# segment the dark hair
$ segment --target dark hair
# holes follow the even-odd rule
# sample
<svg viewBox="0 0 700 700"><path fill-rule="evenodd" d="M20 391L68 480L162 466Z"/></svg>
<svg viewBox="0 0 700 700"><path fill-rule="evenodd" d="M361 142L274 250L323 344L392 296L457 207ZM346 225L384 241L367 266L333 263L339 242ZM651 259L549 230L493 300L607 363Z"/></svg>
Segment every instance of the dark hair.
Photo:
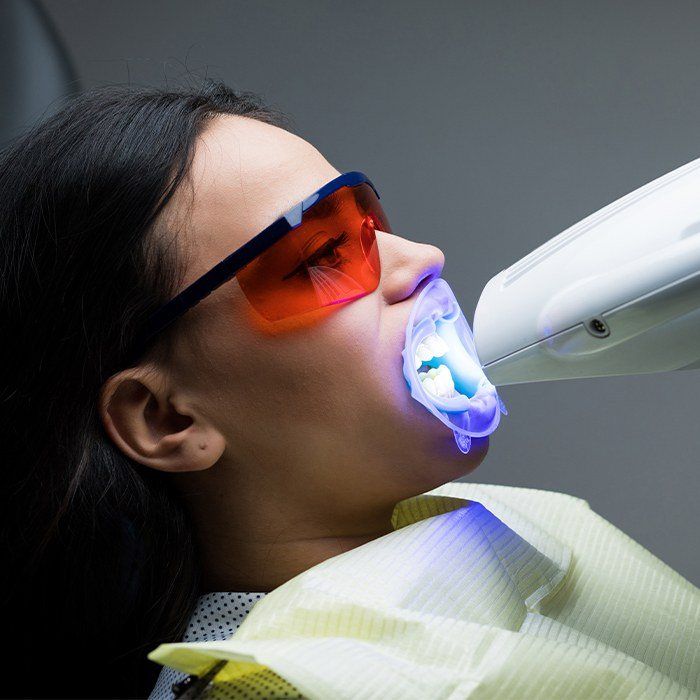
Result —
<svg viewBox="0 0 700 700"><path fill-rule="evenodd" d="M195 141L211 118L220 114L242 115L286 128L286 118L251 92L236 92L219 82L209 80L195 88L99 87L81 94L0 152L0 339L6 360L0 363L0 434L2 441L2 619L11 653L4 652L0 694L7 696L133 697L148 695L160 668L144 656L161 642L179 640L198 596L198 566L190 525L166 474L137 465L112 444L100 421L96 402L104 380L123 367L133 341L149 314L173 294L185 267L167 236L155 235L157 217L188 173ZM165 332L149 352L167 353L169 333Z"/></svg>

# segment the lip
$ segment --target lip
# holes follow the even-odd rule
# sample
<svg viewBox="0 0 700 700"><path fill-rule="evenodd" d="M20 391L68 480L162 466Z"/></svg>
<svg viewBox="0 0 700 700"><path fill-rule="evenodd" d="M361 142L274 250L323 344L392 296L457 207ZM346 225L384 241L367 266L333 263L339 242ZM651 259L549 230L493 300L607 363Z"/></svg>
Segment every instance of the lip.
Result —
<svg viewBox="0 0 700 700"><path fill-rule="evenodd" d="M483 437L495 431L500 421L500 414L507 412L494 387L484 373L476 351L472 332L452 291L447 282L441 278L434 278L423 283L412 307L406 327L404 348L402 352L404 375L412 396L453 432L459 449L464 453L468 452L472 437ZM414 363L418 346L434 333L449 350L425 362L433 367L446 365L454 382L456 396L440 396L424 388Z"/></svg>
<svg viewBox="0 0 700 700"><path fill-rule="evenodd" d="M417 298L423 290L427 286L433 282L437 278L429 276L422 279L418 284L411 295L413 297Z"/></svg>

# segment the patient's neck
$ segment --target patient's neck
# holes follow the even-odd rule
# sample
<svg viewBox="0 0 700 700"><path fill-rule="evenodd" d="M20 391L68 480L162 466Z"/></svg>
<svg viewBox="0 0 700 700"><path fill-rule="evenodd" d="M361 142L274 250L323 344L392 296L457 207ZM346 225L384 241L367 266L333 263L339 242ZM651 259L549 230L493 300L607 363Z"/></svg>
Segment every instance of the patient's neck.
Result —
<svg viewBox="0 0 700 700"><path fill-rule="evenodd" d="M266 480L220 477L238 473L224 467L216 473L212 470L178 475L177 480L195 529L202 576L202 591L235 591L268 592L318 563L392 532L391 517L396 500L370 505L357 499L341 503L338 494L315 494L306 486L295 491L291 484L276 483Z"/></svg>

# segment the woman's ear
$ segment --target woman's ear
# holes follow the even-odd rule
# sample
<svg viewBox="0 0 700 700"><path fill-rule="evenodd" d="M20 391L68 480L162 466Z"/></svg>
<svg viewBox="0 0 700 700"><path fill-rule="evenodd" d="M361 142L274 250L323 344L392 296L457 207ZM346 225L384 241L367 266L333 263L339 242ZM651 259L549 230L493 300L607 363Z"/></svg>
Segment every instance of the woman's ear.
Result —
<svg viewBox="0 0 700 700"><path fill-rule="evenodd" d="M209 468L219 460L225 448L224 435L172 388L158 368L131 367L110 377L103 385L99 398L99 408L101 419L107 433L116 446L126 455L142 465L164 471L175 472L196 471Z"/></svg>

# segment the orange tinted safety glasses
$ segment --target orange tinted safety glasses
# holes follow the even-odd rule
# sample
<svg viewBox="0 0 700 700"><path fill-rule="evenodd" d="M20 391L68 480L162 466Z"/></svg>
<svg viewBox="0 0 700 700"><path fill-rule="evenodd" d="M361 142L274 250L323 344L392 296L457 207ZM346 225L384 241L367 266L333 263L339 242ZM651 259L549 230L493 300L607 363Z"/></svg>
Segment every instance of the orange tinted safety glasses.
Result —
<svg viewBox="0 0 700 700"><path fill-rule="evenodd" d="M151 316L139 341L140 348L167 326L228 280L235 277L248 301L261 316L272 322L332 305L348 302L369 294L378 287L381 271L375 230L392 232L379 200L379 195L370 180L362 172L352 171L339 176L302 201L212 268L159 309Z"/></svg>

